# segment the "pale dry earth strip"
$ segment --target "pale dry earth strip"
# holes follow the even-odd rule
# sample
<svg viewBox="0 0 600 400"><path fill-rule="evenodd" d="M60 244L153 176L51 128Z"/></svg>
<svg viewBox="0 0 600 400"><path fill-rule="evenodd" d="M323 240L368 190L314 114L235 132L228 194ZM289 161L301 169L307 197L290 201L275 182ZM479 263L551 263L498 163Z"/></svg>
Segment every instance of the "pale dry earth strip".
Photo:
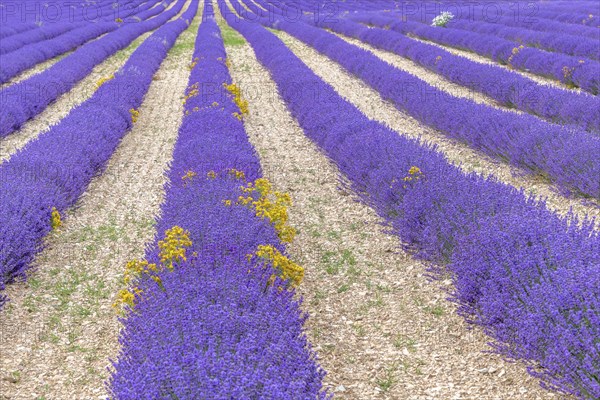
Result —
<svg viewBox="0 0 600 400"><path fill-rule="evenodd" d="M328 372L325 382L335 393L337 399L480 399L550 399L559 397L540 388L536 380L528 376L522 366L504 361L497 355L484 353L488 339L478 330L469 330L462 318L456 315L454 306L445 300L446 294L439 284L429 282L424 275L425 266L399 250L399 243L396 237L382 233L381 221L371 209L355 200L350 192L340 187L339 171L304 134L287 109L267 71L258 63L250 45L227 45L233 79L249 102L249 114L245 119L245 125L251 142L258 151L265 175L280 190L289 192L295 204L290 210L290 223L299 229L298 237L289 249L292 257L305 267L305 278L299 290L304 297L303 307L310 315L306 328L310 340L320 355L320 363Z"/></svg>
<svg viewBox="0 0 600 400"><path fill-rule="evenodd" d="M564 84L551 78L547 78L528 72L511 68L507 66L496 62L490 59L472 52L451 47L418 38L412 35L406 35L411 39L438 47L447 51L455 55L463 57L478 63L492 65L517 73L540 84L552 86L569 91L573 91L581 93L582 89L573 89L569 88ZM519 44L515 44L516 47Z"/></svg>
<svg viewBox="0 0 600 400"><path fill-rule="evenodd" d="M331 85L343 97L355 105L368 117L384 124L400 134L437 145L439 149L452 164L459 165L464 172L474 172L487 176L491 175L503 182L522 189L529 194L546 198L548 208L563 215L567 214L571 208L577 216L600 217L600 206L592 201L561 195L553 185L542 179L525 173L505 163L497 161L477 150L472 149L466 144L450 138L435 130L422 125L415 119L400 111L390 102L383 99L379 94L360 79L348 73L337 63L296 39L282 31L275 31L296 55L314 71L322 79ZM375 55L380 56L380 51L374 51ZM389 56L393 58L401 58L393 54Z"/></svg>
<svg viewBox="0 0 600 400"><path fill-rule="evenodd" d="M149 36L155 31L145 32L137 38L127 47L119 51L94 68L91 73L78 83L69 91L61 96L41 113L24 124L19 130L4 138L0 138L0 163L7 161L13 155L30 141L49 129L53 125L57 123L69 113L71 109L77 106L92 96L97 88L96 83L103 78L107 78L122 66L137 47ZM41 64L26 72L27 75L20 76L19 80L41 72L53 63L45 66ZM185 8L170 20L175 20L184 12ZM173 2L167 9L171 8L177 2ZM54 63L57 59L53 59Z"/></svg>
<svg viewBox="0 0 600 400"><path fill-rule="evenodd" d="M115 310L111 306L119 289L125 264L128 260L143 257L146 244L152 241L155 233L154 222L164 195L165 171L171 159L182 115L182 101L189 74L188 64L191 60L200 13L188 30L183 33L160 68L141 107L139 120L124 138L102 175L94 179L76 208L69 212L59 230L50 234L46 241L47 247L37 258L27 283L9 285L6 293L11 300L0 315L0 399L87 399L106 398L104 386L109 359L117 356L119 324Z"/></svg>
<svg viewBox="0 0 600 400"><path fill-rule="evenodd" d="M66 57L75 51L75 50L68 51L55 57L38 64L24 71L20 74L8 81L0 85L0 90L11 85L22 81L30 77L43 71L62 59ZM79 47L92 42L104 37L108 33L105 33L95 38L90 40ZM177 3L173 1L163 12L173 7ZM10 53L2 56L5 57L10 56Z"/></svg>
<svg viewBox="0 0 600 400"><path fill-rule="evenodd" d="M334 32L330 32L349 43L368 51L387 63L412 75L420 79L430 85L446 92L456 97L465 98L475 101L476 103L483 104L506 111L522 114L522 111L505 107L490 97L467 87L454 83L408 59L400 56L391 52L378 49L357 39L351 38Z"/></svg>
<svg viewBox="0 0 600 400"><path fill-rule="evenodd" d="M30 141L49 129L51 126L56 124L66 116L72 109L91 97L97 88L96 83L102 78L107 78L118 70L127 60L131 54L151 33L150 32L141 36L128 47L118 52L114 55L95 67L90 74L77 84L68 92L59 97L56 101L52 103L41 113L32 119L26 122L19 130L0 140L0 163L7 161L13 155Z"/></svg>
<svg viewBox="0 0 600 400"><path fill-rule="evenodd" d="M3 84L0 84L0 90L29 78L32 76L41 72L55 64L57 62L71 54L75 50L72 50L50 59L42 62L24 71L18 75ZM2 57L10 56L10 53L6 55L2 55ZM99 38L103 36L102 34ZM97 38L92 40L97 40Z"/></svg>

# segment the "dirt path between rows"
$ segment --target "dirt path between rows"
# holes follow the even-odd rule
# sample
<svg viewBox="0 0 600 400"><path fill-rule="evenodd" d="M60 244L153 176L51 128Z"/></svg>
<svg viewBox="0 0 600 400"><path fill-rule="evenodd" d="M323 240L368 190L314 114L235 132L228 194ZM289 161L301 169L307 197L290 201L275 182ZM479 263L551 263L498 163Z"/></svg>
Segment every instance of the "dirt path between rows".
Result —
<svg viewBox="0 0 600 400"><path fill-rule="evenodd" d="M41 113L25 123L19 130L0 140L0 163L7 161L14 154L53 125L58 123L74 108L92 96L97 88L97 83L104 78L108 78L122 67L133 52L154 30L142 34L129 45L93 68L92 72L74 86L71 90L59 97ZM18 77L15 82L24 80L33 75L42 72L60 59L66 57L69 53L43 63L27 71ZM183 12L182 11L170 20L178 18ZM166 10L172 8L177 2L173 2Z"/></svg>
<svg viewBox="0 0 600 400"><path fill-rule="evenodd" d="M435 42L418 38L413 35L406 35L411 39L438 47L447 51L455 55L463 57L478 63L493 65L519 74L540 84L551 86L570 91L582 92L582 89L570 89L564 84L556 80L550 78L546 78L536 74L516 69L512 69L507 66L496 62L488 58L467 50L462 50L448 46L442 45Z"/></svg>
<svg viewBox="0 0 600 400"><path fill-rule="evenodd" d="M245 124L251 143L257 148L266 177L273 181L277 190L290 192L295 204L290 210L290 223L299 229L299 235L290 249L291 256L305 267L305 278L299 289L305 300L303 307L310 315L306 328L310 340L319 353L321 365L327 370L326 385L332 389L338 399L549 399L557 396L539 388L537 381L527 375L521 365L504 362L499 356L485 353L487 338L477 330L470 331L437 283L430 283L424 275L425 266L399 250L399 243L396 237L382 233L381 221L371 208L355 201L352 194L339 187L339 171L304 134L287 109L267 71L258 63L250 46L238 42L226 45L233 79L249 103L249 112Z"/></svg>
<svg viewBox="0 0 600 400"><path fill-rule="evenodd" d="M415 138L437 145L439 149L451 163L458 165L466 172L476 172L485 176L491 175L503 182L518 188L522 188L526 193L547 198L547 207L563 215L567 214L571 208L580 218L586 215L600 218L600 207L595 203L577 198L561 196L553 185L537 177L530 175L519 169L493 159L485 154L422 124L396 108L393 103L384 100L379 93L355 76L350 74L338 64L295 38L281 31L276 31L277 35L322 79L334 87L339 94L351 102L370 118L384 124L400 134ZM402 57L388 53L387 58L397 59ZM374 54L383 58L380 50L373 50Z"/></svg>
<svg viewBox="0 0 600 400"><path fill-rule="evenodd" d="M118 339L119 325L115 311L111 306L119 289L125 262L144 256L145 245L153 239L155 233L154 222L164 195L165 171L171 158L182 116L182 101L189 74L187 66L191 59L201 12L188 30L182 34L160 68L141 106L139 120L125 137L109 162L105 172L93 180L77 207L66 216L62 227L47 238L47 247L36 259L37 270L31 273L27 283L9 285L7 294L11 300L0 315L0 399L95 399L106 398L104 383L110 358L114 358L119 350Z"/></svg>

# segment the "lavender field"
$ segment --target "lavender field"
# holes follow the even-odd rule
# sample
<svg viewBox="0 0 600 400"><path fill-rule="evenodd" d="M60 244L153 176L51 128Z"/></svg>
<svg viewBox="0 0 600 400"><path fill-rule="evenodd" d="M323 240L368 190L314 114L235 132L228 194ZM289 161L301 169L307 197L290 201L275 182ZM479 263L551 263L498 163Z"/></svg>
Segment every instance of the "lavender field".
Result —
<svg viewBox="0 0 600 400"><path fill-rule="evenodd" d="M600 399L600 3L595 0L480 1L313 0L0 0L0 389L0 400L177 399L402 399L417 400Z"/></svg>

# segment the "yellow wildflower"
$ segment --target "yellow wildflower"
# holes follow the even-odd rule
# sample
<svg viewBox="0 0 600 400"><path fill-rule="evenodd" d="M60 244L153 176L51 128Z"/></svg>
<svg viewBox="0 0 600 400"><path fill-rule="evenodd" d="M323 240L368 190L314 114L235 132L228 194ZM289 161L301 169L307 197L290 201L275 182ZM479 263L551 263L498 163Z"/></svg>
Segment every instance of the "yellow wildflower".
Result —
<svg viewBox="0 0 600 400"><path fill-rule="evenodd" d="M248 102L242 98L240 89L237 85L233 83L229 85L225 83L223 85L227 91L234 95L234 102L238 107L241 113L233 113L234 116L241 120L243 116L248 113Z"/></svg>
<svg viewBox="0 0 600 400"><path fill-rule="evenodd" d="M96 87L97 89L105 83L110 80L114 79L114 74L108 75L110 76L100 78L96 83Z"/></svg>
<svg viewBox="0 0 600 400"><path fill-rule="evenodd" d="M136 123L138 119L140 114L139 111L133 108L132 107L129 111L131 115L132 121L134 123Z"/></svg>
<svg viewBox="0 0 600 400"><path fill-rule="evenodd" d="M182 179L184 183L185 186L189 180L190 182L196 175L197 177L197 173L191 170L188 170L182 177Z"/></svg>
<svg viewBox="0 0 600 400"><path fill-rule="evenodd" d="M162 264L170 270L173 270L173 263L186 260L186 248L191 246L192 243L189 237L189 232L178 226L175 226L165 232L165 239L157 243L160 250L159 255Z"/></svg>
<svg viewBox="0 0 600 400"><path fill-rule="evenodd" d="M58 229L62 224L60 213L58 211L55 207L52 207L51 216L51 226L53 230Z"/></svg>
<svg viewBox="0 0 600 400"><path fill-rule="evenodd" d="M265 263L270 263L281 275L282 279L289 280L292 286L298 286L302 281L304 274L304 268L290 260L278 250L278 249L271 245L259 245L255 254L256 256L265 261ZM275 277L271 276L269 283L273 282ZM248 258L250 260L253 256L251 253Z"/></svg>
<svg viewBox="0 0 600 400"><path fill-rule="evenodd" d="M255 193L258 195L258 199L252 196L239 196L238 200L238 204L249 206L253 207L258 217L270 219L269 220L277 232L280 239L284 242L292 242L296 233L295 229L287 225L288 216L287 211L287 207L292 205L290 194L273 191L271 184L266 178L259 178L254 183L250 182L245 186L241 187L242 192L250 194Z"/></svg>

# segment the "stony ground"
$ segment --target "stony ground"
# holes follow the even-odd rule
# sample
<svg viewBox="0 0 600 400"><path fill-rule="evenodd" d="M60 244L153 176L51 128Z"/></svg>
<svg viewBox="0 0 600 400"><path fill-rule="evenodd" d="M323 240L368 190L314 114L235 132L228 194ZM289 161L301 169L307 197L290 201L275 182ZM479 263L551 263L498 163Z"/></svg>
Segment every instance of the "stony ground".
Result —
<svg viewBox="0 0 600 400"><path fill-rule="evenodd" d="M47 248L36 258L35 269L26 283L11 285L7 291L10 301L0 320L0 399L87 399L106 398L104 386L110 359L117 355L119 326L116 312L111 306L120 287L125 263L131 259L143 257L145 245L155 237L154 218L159 212L163 196L164 173L170 160L182 116L182 101L189 74L188 64L192 56L196 31L200 20L198 16L188 30L182 34L158 71L141 107L139 120L124 138L102 175L93 180L77 207L64 218L63 226L48 237Z"/></svg>
<svg viewBox="0 0 600 400"><path fill-rule="evenodd" d="M539 388L536 381L523 373L523 366L505 362L498 356L485 353L487 338L478 331L469 330L463 320L454 313L454 306L444 299L448 282L432 283L424 276L426 267L401 251L396 237L382 233L382 222L371 209L356 201L351 193L340 187L339 171L306 136L287 110L268 72L257 61L250 46L238 40L227 46L233 79L249 102L250 114L244 122L251 141L258 152L266 176L273 181L278 190L288 191L293 196L294 206L290 211L290 222L301 231L289 252L305 267L305 279L299 290L305 299L304 307L310 315L307 328L310 340L319 352L321 364L328 372L326 383L335 393L337 398L358 399L461 399L553 398L557 397ZM302 58L311 68L331 71L330 65L313 54L303 54ZM288 44L291 49L301 52L299 43ZM335 87L349 84L340 79Z"/></svg>
<svg viewBox="0 0 600 400"><path fill-rule="evenodd" d="M304 297L303 308L311 315L305 329L327 372L326 385L339 399L557 399L561 396L543 390L520 363L511 363L489 352L488 339L479 329L472 329L455 312L455 306L446 300L450 281L429 281L425 275L426 266L400 250L399 238L386 234L378 216L346 189L336 166L307 138L278 95L277 87L243 38L220 20L234 82L240 86L251 110L244 121L250 140L258 152L265 176L273 182L277 190L289 192L294 200L289 222L300 231L289 249L293 259L305 267L306 275L298 294ZM199 18L183 33L156 75L140 111L140 119L122 141L103 174L94 179L76 207L65 215L63 227L49 235L46 248L37 258L27 283L11 284L6 292L12 300L0 314L0 399L98 399L106 397L104 385L111 359L118 354L119 321L111 305L119 288L125 261L143 256L145 245L155 237L154 221L161 208L164 180L181 120L183 96ZM475 171L547 198L549 208L565 214L571 206L578 215L600 215L599 206L563 197L550 185L503 164L418 123L332 61L284 33L275 33L322 79L369 117L382 123L399 133L436 144L449 161L468 171ZM89 76L13 135L0 141L0 163L6 160L92 94L97 81L117 70L149 33L95 68ZM403 58L345 38L393 65L455 95L498 107L492 100L451 83ZM58 60L53 59L22 74L4 87L41 71ZM471 53L449 50L478 62L491 62ZM561 85L523 72L540 83Z"/></svg>

